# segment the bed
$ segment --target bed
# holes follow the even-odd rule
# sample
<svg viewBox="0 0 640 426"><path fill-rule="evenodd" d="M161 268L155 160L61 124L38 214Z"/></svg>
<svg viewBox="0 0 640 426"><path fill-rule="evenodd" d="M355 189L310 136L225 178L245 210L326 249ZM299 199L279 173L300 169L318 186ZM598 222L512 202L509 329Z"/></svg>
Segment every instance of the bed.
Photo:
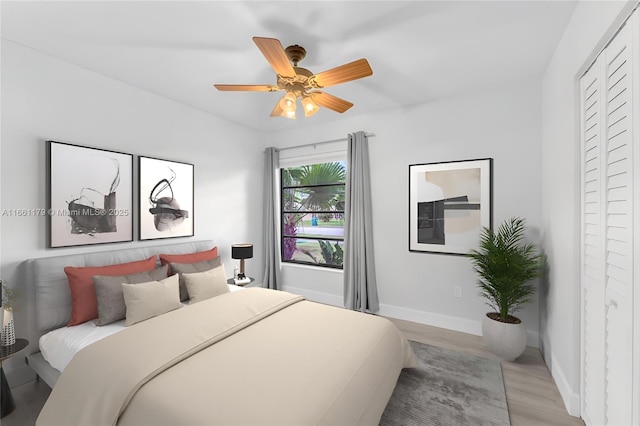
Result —
<svg viewBox="0 0 640 426"><path fill-rule="evenodd" d="M29 355L29 365L54 388L37 421L37 425L190 425L377 424L392 393L402 368L415 365L415 357L406 340L395 326L386 319L308 301L299 295L259 288L248 288L219 295L123 328L79 350L60 372L52 367L39 352ZM63 266L107 265L142 259L157 253L191 253L212 248L212 240L125 250L38 259L30 261L36 292L36 331L41 334L63 327L69 319L70 299Z"/></svg>

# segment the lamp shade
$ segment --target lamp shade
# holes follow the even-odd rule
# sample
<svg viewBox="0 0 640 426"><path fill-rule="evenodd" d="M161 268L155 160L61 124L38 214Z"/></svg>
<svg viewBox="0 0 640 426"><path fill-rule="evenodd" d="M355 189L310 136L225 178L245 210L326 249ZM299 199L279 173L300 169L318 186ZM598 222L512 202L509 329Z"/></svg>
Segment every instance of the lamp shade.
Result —
<svg viewBox="0 0 640 426"><path fill-rule="evenodd" d="M281 109L285 112L293 112L295 113L296 108L296 104L297 98L295 94L291 92L287 92L279 102L279 105Z"/></svg>
<svg viewBox="0 0 640 426"><path fill-rule="evenodd" d="M305 116L308 117L313 115L319 111L319 108L316 103L312 100L311 96L307 96L302 98L302 103L304 110Z"/></svg>
<svg viewBox="0 0 640 426"><path fill-rule="evenodd" d="M234 244L230 247L232 248L231 257L234 259L247 259L253 257L253 244Z"/></svg>

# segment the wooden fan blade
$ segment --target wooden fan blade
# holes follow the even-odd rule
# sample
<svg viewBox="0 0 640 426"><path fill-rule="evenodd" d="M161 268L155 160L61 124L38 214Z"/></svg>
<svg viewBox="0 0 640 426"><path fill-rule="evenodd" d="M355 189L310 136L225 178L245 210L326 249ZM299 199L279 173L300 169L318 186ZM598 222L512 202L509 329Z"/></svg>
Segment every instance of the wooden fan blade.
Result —
<svg viewBox="0 0 640 426"><path fill-rule="evenodd" d="M278 102L272 111L270 115L272 117L280 117L283 111L281 107L280 108L279 100Z"/></svg>
<svg viewBox="0 0 640 426"><path fill-rule="evenodd" d="M271 92L279 90L278 86L266 85L236 85L218 84L214 84L214 87L221 91L254 91L267 92Z"/></svg>
<svg viewBox="0 0 640 426"><path fill-rule="evenodd" d="M253 40L276 73L281 76L286 77L295 77L296 73L291 64L286 53L279 40L273 38L253 37Z"/></svg>
<svg viewBox="0 0 640 426"><path fill-rule="evenodd" d="M319 88L328 87L342 83L358 79L372 75L373 72L367 60L363 58L320 73L312 77Z"/></svg>
<svg viewBox="0 0 640 426"><path fill-rule="evenodd" d="M345 100L329 94L324 92L312 92L311 95L314 102L318 105L330 109L339 113L343 113L353 106L354 104Z"/></svg>

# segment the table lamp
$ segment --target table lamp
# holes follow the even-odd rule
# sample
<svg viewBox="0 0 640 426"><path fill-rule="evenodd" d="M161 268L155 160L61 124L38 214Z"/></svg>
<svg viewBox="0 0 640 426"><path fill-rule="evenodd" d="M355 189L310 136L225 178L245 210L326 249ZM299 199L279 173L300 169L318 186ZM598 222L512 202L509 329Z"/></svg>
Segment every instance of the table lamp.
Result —
<svg viewBox="0 0 640 426"><path fill-rule="evenodd" d="M246 279L245 270L245 259L252 258L253 256L253 244L234 244L231 246L232 250L231 257L234 259L240 259L240 271L237 278L240 279Z"/></svg>

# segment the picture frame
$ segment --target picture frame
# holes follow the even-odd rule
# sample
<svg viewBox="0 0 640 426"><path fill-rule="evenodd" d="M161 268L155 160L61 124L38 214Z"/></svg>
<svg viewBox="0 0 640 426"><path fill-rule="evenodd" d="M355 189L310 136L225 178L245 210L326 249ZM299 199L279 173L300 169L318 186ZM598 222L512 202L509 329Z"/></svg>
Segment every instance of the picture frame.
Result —
<svg viewBox="0 0 640 426"><path fill-rule="evenodd" d="M182 162L166 160L143 156L138 156L139 186L139 240L146 240L183 237L194 236L194 165Z"/></svg>
<svg viewBox="0 0 640 426"><path fill-rule="evenodd" d="M478 159L409 165L409 251L457 255L464 255L477 246L482 227L492 228L493 217L492 206L492 190L493 158Z"/></svg>
<svg viewBox="0 0 640 426"><path fill-rule="evenodd" d="M133 241L133 155L126 153L54 141L46 141L47 163L47 235L49 248L56 248Z"/></svg>

